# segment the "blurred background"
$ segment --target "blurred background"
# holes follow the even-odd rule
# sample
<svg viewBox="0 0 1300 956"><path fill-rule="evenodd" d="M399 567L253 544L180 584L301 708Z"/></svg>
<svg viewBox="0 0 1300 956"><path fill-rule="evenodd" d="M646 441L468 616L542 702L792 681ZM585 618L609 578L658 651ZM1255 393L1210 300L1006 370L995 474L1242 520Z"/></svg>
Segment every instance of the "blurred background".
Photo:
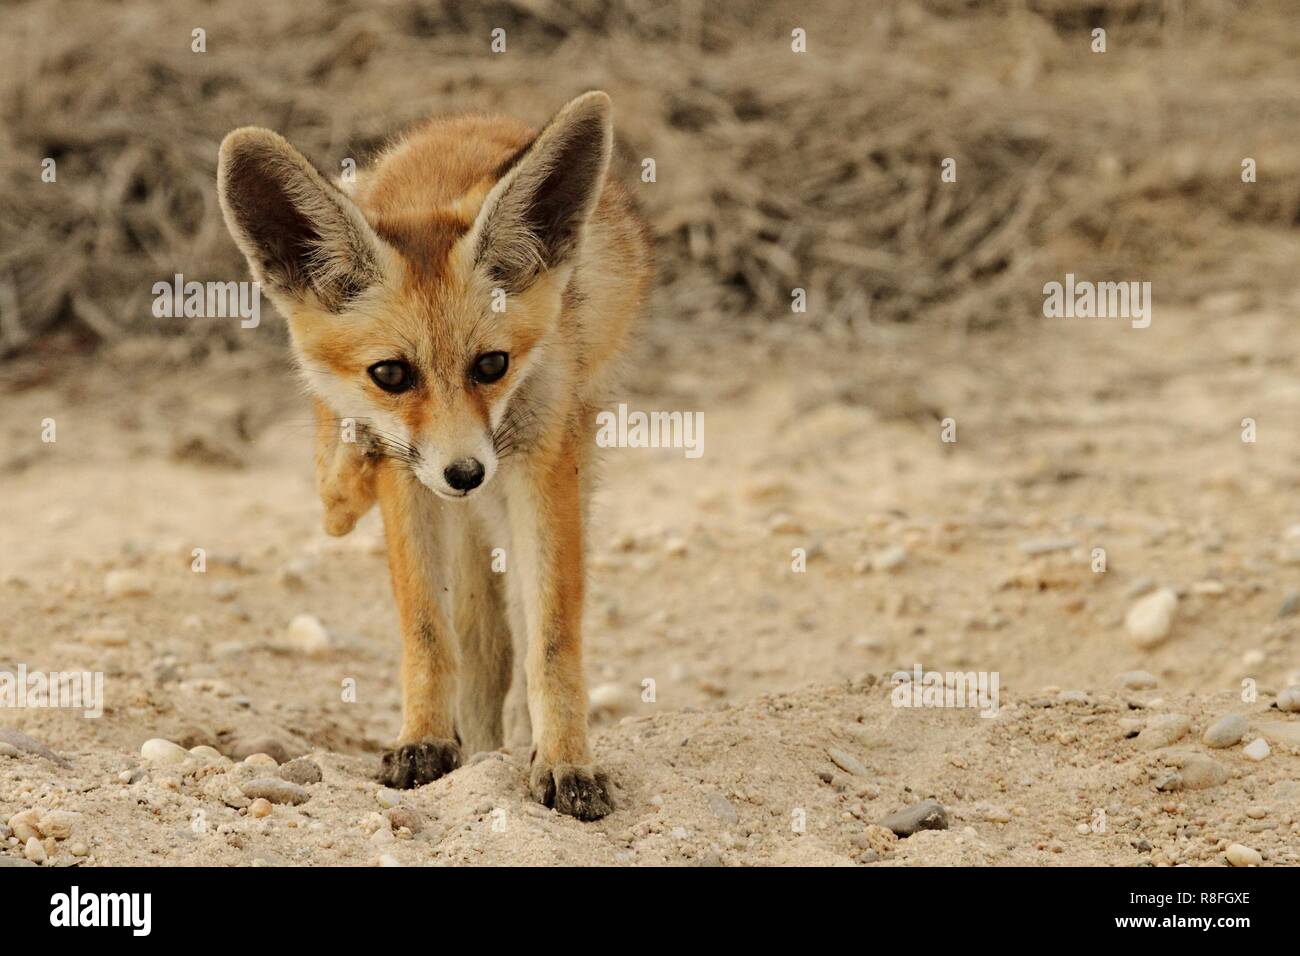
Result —
<svg viewBox="0 0 1300 956"><path fill-rule="evenodd" d="M485 2L345 2L9 0L0 48L0 354L86 348L132 334L215 336L233 348L254 338L222 325L152 318L149 288L176 272L201 281L245 276L222 222L213 186L216 147L225 132L245 123L275 127L331 174L347 156L362 162L391 135L430 113L467 109L509 112L540 124L571 95L599 86L613 95L620 144L634 178L644 157L656 160L657 181L636 188L658 237L660 272L654 330L719 325L738 335L791 333L790 290L806 289L809 309L797 330L852 336L871 324L908 323L978 328L1040 316L1042 283L1065 272L1156 282L1163 303L1229 287L1265 288L1290 282L1300 208L1300 27L1287 0L885 0L868 4L602 0ZM1244 186L1239 175L1245 157L1258 161L1258 182ZM957 182L940 182L940 163L955 158ZM1106 53L1092 53L1092 29L1106 29ZM807 53L790 50L795 28L807 31ZM39 178L46 157L57 163L57 184ZM492 30L505 30L506 52L491 52ZM205 30L206 53L191 51L193 30Z"/></svg>

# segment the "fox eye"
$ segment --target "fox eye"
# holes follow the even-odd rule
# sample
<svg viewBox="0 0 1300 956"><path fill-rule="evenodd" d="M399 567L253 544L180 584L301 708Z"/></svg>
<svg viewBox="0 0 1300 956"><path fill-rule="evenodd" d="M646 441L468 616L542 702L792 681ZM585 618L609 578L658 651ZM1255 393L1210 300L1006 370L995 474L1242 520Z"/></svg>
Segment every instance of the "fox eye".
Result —
<svg viewBox="0 0 1300 956"><path fill-rule="evenodd" d="M481 354L475 361L472 371L472 377L479 383L487 384L499 380L506 372L508 365L508 353L498 351Z"/></svg>
<svg viewBox="0 0 1300 956"><path fill-rule="evenodd" d="M411 367L406 362L397 360L386 360L373 365L367 370L371 378L382 390L391 393L400 393L409 389L413 385L414 377Z"/></svg>

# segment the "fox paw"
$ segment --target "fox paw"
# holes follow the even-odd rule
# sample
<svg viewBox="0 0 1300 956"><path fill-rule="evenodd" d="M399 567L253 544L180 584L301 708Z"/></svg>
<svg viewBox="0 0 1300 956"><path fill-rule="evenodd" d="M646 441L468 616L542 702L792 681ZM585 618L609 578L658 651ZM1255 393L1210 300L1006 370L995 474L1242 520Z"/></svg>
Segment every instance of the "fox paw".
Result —
<svg viewBox="0 0 1300 956"><path fill-rule="evenodd" d="M402 745L395 750L385 752L382 756L378 779L387 786L398 789L408 789L421 786L434 781L460 767L461 759L459 746L456 741L441 739L432 739L418 743Z"/></svg>
<svg viewBox="0 0 1300 956"><path fill-rule="evenodd" d="M608 777L604 771L592 765L582 766L567 764L547 765L535 762L530 773L530 793L536 801L559 812L583 821L592 821L608 815L614 808Z"/></svg>

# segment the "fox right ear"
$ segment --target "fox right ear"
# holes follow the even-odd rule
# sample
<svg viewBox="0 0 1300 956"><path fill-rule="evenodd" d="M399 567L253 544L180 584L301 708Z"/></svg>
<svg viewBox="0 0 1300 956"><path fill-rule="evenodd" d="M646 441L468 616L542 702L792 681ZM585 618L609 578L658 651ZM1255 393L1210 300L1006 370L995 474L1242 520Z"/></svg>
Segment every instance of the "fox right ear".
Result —
<svg viewBox="0 0 1300 956"><path fill-rule="evenodd" d="M248 261L255 278L271 293L296 304L312 296L326 311L337 312L354 296L381 280L383 246L352 200L330 183L299 151L273 131L247 126L229 133L220 146L218 169L218 195L228 229Z"/></svg>
<svg viewBox="0 0 1300 956"><path fill-rule="evenodd" d="M556 114L538 136L508 163L496 185L487 195L471 232L470 243L475 263L494 281L514 292L524 289L543 271L560 267L571 260L581 240L582 229L597 205L610 160L613 140L609 96L594 90L571 101Z"/></svg>

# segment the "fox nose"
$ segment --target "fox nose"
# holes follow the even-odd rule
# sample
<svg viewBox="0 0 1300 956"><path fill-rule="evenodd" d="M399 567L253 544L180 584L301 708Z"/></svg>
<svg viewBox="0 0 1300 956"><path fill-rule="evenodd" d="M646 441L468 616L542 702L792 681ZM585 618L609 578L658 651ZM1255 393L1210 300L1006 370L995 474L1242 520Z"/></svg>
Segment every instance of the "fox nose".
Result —
<svg viewBox="0 0 1300 956"><path fill-rule="evenodd" d="M477 459L465 458L452 463L444 471L444 477L450 487L458 491L467 492L479 486L483 479L485 472L484 466Z"/></svg>

